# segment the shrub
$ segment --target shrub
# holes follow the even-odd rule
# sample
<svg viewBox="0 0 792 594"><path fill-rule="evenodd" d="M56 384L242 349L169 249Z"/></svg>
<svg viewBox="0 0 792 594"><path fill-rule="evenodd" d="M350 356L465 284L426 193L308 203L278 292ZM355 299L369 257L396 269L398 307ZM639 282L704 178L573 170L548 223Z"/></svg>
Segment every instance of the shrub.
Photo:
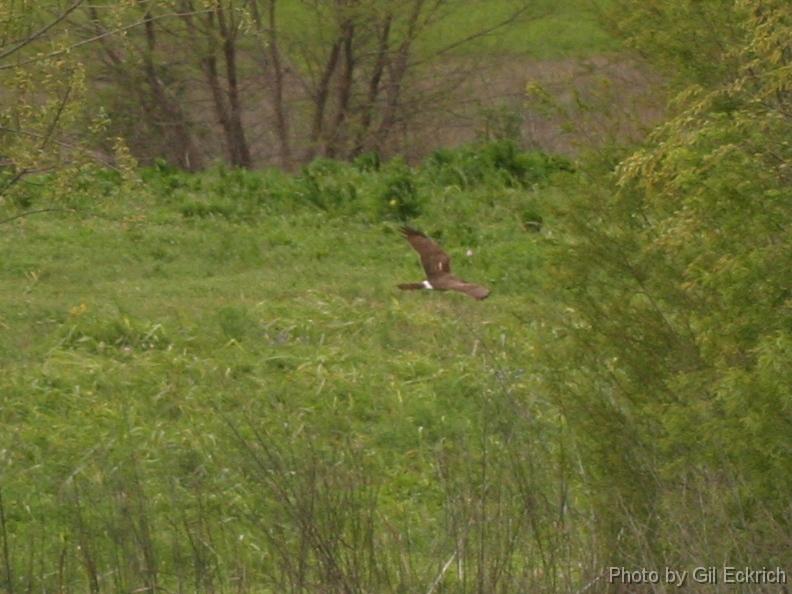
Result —
<svg viewBox="0 0 792 594"><path fill-rule="evenodd" d="M405 220L419 216L422 210L421 199L414 178L414 172L401 160L393 160L386 165L383 178L379 181L377 189L373 193L372 213L377 220L388 219Z"/></svg>
<svg viewBox="0 0 792 594"><path fill-rule="evenodd" d="M432 178L434 182L444 186L458 186L465 189L481 185L489 185L497 187L525 187L548 181L551 175L559 171L572 171L571 163L563 157L551 156L539 151L524 152L512 141L506 139L487 143L477 143L453 150L443 149L434 152L427 161L424 170Z"/></svg>
<svg viewBox="0 0 792 594"><path fill-rule="evenodd" d="M357 201L356 177L350 175L353 171L348 165L328 159L321 158L314 161L303 168L302 175L296 180L297 186L297 195L311 204L325 211L336 211L348 208Z"/></svg>

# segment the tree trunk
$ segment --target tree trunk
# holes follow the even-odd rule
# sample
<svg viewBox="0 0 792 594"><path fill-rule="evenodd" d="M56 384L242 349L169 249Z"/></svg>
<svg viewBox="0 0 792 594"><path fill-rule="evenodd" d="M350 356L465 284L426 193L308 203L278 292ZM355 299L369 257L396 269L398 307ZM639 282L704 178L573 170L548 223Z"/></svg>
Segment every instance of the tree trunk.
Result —
<svg viewBox="0 0 792 594"><path fill-rule="evenodd" d="M369 80L366 101L361 109L361 119L359 131L351 153L352 158L365 150L373 119L375 105L381 90L381 82L388 58L389 41L392 19L392 14L387 14L383 22L379 37L376 57Z"/></svg>
<svg viewBox="0 0 792 594"><path fill-rule="evenodd" d="M156 46L156 32L148 10L145 15L145 27L147 46L143 59L146 76L150 89L156 103L164 117L164 125L159 125L166 140L167 147L171 148L176 163L183 169L194 171L202 167L202 157L195 146L185 115L179 104L170 97L165 86L158 74L153 57Z"/></svg>
<svg viewBox="0 0 792 594"><path fill-rule="evenodd" d="M200 65L211 93L214 112L222 129L229 162L232 166L250 168L252 161L241 118L241 110L236 63L236 38L235 25L232 20L230 28L226 22L222 5L219 0L214 3L214 9L207 13L205 20L205 30L199 31L208 41L204 56L200 58ZM195 11L192 1L185 1L182 5L185 12L183 18L191 35L194 51L201 51L197 37L198 29L192 18ZM223 85L218 67L218 55L217 38L221 39L226 71L226 89Z"/></svg>
<svg viewBox="0 0 792 594"><path fill-rule="evenodd" d="M275 115L276 131L278 139L281 165L286 169L291 169L291 151L289 133L288 118L285 108L283 97L283 84L284 76L277 34L276 7L276 0L269 0L268 10L269 30L269 43L270 57L272 64L272 98Z"/></svg>
<svg viewBox="0 0 792 594"><path fill-rule="evenodd" d="M396 53L395 59L390 62L388 70L388 83L386 87L386 102L381 122L376 135L376 142L378 149L384 144L397 121L399 109L401 105L401 95L402 87L409 65L411 47L418 30L418 22L425 0L414 0L412 10L408 18L406 34Z"/></svg>
<svg viewBox="0 0 792 594"><path fill-rule="evenodd" d="M341 45L344 57L337 85L337 107L331 130L327 138L326 154L330 157L336 157L341 153L344 142L344 135L342 129L343 124L346 118L352 91L355 63L353 52L354 23L347 19L342 26Z"/></svg>
<svg viewBox="0 0 792 594"><path fill-rule="evenodd" d="M325 113L332 77L337 66L342 40L338 38L332 46L313 98L314 102L314 112L310 137L309 140L310 144L305 157L308 162L316 155L322 144Z"/></svg>
<svg viewBox="0 0 792 594"><path fill-rule="evenodd" d="M217 17L219 28L223 41L223 51L225 63L228 103L229 107L227 117L229 128L229 145L233 147L232 153L234 157L231 164L249 169L252 165L251 156L242 121L242 112L240 99L236 55L236 27L232 10L229 14L230 22L227 23L222 4L218 2L216 6Z"/></svg>
<svg viewBox="0 0 792 594"><path fill-rule="evenodd" d="M258 7L258 0L249 0L248 4L259 34L266 32L268 42L265 48L261 43L260 50L262 56L267 55L270 62L269 66L264 62L263 68L269 81L269 90L275 122L275 129L278 145L279 160L282 167L287 170L293 168L288 114L284 100L284 71L279 42L277 16L277 0L268 0L267 7L267 26L265 31Z"/></svg>

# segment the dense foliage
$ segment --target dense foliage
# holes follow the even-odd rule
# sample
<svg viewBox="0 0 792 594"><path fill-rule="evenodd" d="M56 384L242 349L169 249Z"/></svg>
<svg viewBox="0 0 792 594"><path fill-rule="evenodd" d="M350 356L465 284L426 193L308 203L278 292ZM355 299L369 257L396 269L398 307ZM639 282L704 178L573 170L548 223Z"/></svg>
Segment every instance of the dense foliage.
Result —
<svg viewBox="0 0 792 594"><path fill-rule="evenodd" d="M689 88L675 101L678 115L653 132L642 149L622 161L593 197L582 193L591 176L582 175L556 221L566 229L553 249L550 287L562 304L551 334L562 338L547 343L548 384L575 430L589 488L609 532L617 559L676 565L705 555L742 563L788 563L784 534L789 533L792 429L792 316L789 272L792 268L792 146L792 93L792 13L786 2L738 3L741 46L730 48L739 67L717 86ZM715 543L709 540L712 531L732 536ZM691 506L702 515L691 517Z"/></svg>

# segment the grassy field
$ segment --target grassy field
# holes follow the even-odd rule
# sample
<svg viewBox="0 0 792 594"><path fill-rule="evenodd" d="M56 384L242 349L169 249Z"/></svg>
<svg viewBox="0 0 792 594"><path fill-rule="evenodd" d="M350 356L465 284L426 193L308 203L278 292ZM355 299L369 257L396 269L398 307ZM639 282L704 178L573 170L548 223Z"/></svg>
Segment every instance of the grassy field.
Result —
<svg viewBox="0 0 792 594"><path fill-rule="evenodd" d="M442 7L434 21L419 38L420 53L446 52L450 56L479 57L513 55L543 59L586 56L617 50L619 42L606 32L596 14L610 5L607 1L593 2L586 0L534 1L523 11L525 0L459 0ZM281 6L281 23L288 28L290 37L296 43L309 43L329 20L329 14L319 18L298 2ZM513 21L510 17L518 10L520 15ZM474 37L467 43L457 43ZM491 29L490 33L478 35Z"/></svg>
<svg viewBox="0 0 792 594"><path fill-rule="evenodd" d="M454 49L453 54L469 56L504 55L530 56L536 59L588 56L618 49L618 42L605 31L597 18L596 11L605 7L607 3L582 2L578 0L562 0L558 2L533 2L528 10L521 14L513 24ZM462 39L507 20L517 7L524 3L511 0L470 0L464 8L450 11L448 17L437 23L425 47L429 51L440 49L451 40Z"/></svg>
<svg viewBox="0 0 792 594"><path fill-rule="evenodd" d="M292 569L281 557L299 557L300 546L315 551L318 579L334 542L342 561L364 541L383 551L377 561L347 560L346 579L358 579L373 592L427 587L471 518L473 491L514 465L489 458L514 440L515 425L531 424L535 433L522 435L526 457L553 447L541 437L555 429L540 416L517 420L508 408L515 393L525 394L530 382L530 314L541 255L539 235L526 232L522 223L538 216L545 194L538 184L560 165L537 157L532 161L508 151L510 162L446 153L418 172L393 162L380 170L323 162L294 179L275 173L212 172L197 177L152 169L136 185L87 174L84 196L61 197L60 204L73 212L43 212L4 224L0 244L0 391L3 395L0 442L5 537L17 583L52 589L163 587L180 589L196 580L246 591L279 591ZM394 284L423 278L416 255L399 235L395 208L414 208L411 223L442 241L459 276L491 286L493 296L481 303L460 294L398 291ZM320 534L302 532L313 513L319 515ZM504 492L480 504L506 506ZM360 509L366 509L372 525L360 527ZM508 535L492 525L490 539Z"/></svg>

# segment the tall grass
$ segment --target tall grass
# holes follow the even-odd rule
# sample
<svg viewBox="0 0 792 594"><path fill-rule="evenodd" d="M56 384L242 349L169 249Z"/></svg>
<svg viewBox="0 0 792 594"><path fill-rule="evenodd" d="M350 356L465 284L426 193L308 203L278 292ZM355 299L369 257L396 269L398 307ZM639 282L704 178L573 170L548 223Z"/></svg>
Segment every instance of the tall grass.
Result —
<svg viewBox="0 0 792 594"><path fill-rule="evenodd" d="M562 591L586 578L590 568L570 564L575 551L586 549L586 535L566 532L568 494L556 492L550 479L565 467L556 416L526 394L531 382L526 339L532 329L515 317L528 307L540 253L535 235L526 233L520 221L528 205L542 204L544 183L568 164L540 155L524 155L501 143L439 154L421 170L365 157L354 165L317 161L295 177L219 169L194 177L160 166L143 172L135 187L101 173L94 193L88 178L84 194L62 198L67 210L24 216L4 226L0 272L1 425L0 438L0 565L8 592L473 592ZM401 294L394 284L423 276L415 254L395 231L403 220L434 234L451 253L459 274L492 286L494 294L484 305L456 294ZM46 198L28 184L29 209L45 205Z"/></svg>

